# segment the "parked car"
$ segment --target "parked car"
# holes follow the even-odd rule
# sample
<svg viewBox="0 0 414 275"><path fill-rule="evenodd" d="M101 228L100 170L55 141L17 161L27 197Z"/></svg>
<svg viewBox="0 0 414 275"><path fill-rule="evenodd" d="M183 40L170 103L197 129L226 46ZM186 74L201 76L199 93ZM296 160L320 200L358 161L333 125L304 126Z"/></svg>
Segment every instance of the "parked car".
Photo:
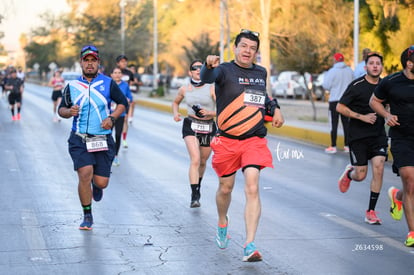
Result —
<svg viewBox="0 0 414 275"><path fill-rule="evenodd" d="M270 82L272 92L274 89L275 91L276 86L278 82L278 75L271 75L270 78Z"/></svg>
<svg viewBox="0 0 414 275"><path fill-rule="evenodd" d="M172 78L171 83L171 88L176 89L180 88L180 87L189 83L190 83L190 78L187 76L182 77L176 76Z"/></svg>
<svg viewBox="0 0 414 275"><path fill-rule="evenodd" d="M65 86L72 80L74 80L78 78L80 75L81 77L81 73L69 71L70 72L64 72L60 75L64 78L65 82Z"/></svg>
<svg viewBox="0 0 414 275"><path fill-rule="evenodd" d="M142 86L151 87L152 87L154 83L153 82L154 77L153 74L143 74L139 76L141 77ZM161 86L165 84L168 86L170 81L170 77L168 75L162 74L157 74L157 80L158 86Z"/></svg>
<svg viewBox="0 0 414 275"><path fill-rule="evenodd" d="M153 75L151 74L143 74L139 77L141 77L141 81L143 86L149 87L153 86Z"/></svg>
<svg viewBox="0 0 414 275"><path fill-rule="evenodd" d="M324 74L327 72L325 71L323 72L315 77L314 76L313 87L313 91L312 91L315 98L315 99L323 101L325 101L328 95L327 96L327 91L323 88L322 83L323 85Z"/></svg>
<svg viewBox="0 0 414 275"><path fill-rule="evenodd" d="M285 71L280 73L277 80L272 87L272 96L276 97L280 97L287 98L289 97L294 98L303 98L303 99L307 97L307 89L304 78L299 72L293 71ZM311 78L310 74L306 73L308 79L307 83L311 83Z"/></svg>

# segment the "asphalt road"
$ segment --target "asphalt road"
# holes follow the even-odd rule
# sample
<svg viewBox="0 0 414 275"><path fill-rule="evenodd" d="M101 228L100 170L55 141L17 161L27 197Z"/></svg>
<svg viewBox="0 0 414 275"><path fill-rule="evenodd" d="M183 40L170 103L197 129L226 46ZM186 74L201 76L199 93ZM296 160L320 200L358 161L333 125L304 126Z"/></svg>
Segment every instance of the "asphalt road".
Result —
<svg viewBox="0 0 414 275"><path fill-rule="evenodd" d="M368 205L369 180L353 184L345 195L338 191L337 180L349 160L347 154L326 155L320 147L270 135L269 144L274 156L274 169L265 169L261 175L262 216L255 242L265 259L257 263L245 263L241 261L244 236L243 210L244 206L243 177L239 171L229 214L230 220L229 232L232 238L228 249L222 251L216 247L214 239L217 220L215 201L217 179L209 163L202 185L201 209L189 209L190 189L187 178L189 161L181 135L181 123L174 122L170 114L137 106L134 119L128 134L129 149L122 148L120 154L121 166L113 168L111 180L101 202L93 204L94 230L87 232L78 230L82 217L77 191L77 177L67 150L67 140L70 129L70 120L52 123L51 88L27 84L24 96L21 121L12 122L5 98L0 99L0 244L0 274L283 274L411 274L414 267L414 249L402 245L407 232L405 221L393 221L388 213L389 203L385 191L392 185L401 186L399 179L392 174L390 163L386 167L384 185L377 208L384 224L375 226L364 223L364 212Z"/></svg>

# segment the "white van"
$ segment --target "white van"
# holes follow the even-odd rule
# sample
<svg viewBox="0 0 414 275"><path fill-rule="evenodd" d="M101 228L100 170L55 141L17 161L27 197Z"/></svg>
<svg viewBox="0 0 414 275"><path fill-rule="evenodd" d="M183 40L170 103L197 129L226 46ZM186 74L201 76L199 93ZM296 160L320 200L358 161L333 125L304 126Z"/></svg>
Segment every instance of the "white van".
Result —
<svg viewBox="0 0 414 275"><path fill-rule="evenodd" d="M279 74L278 80L272 88L272 97L278 97L289 98L287 97L296 98L300 98L305 99L307 96L307 89L305 83L304 78L299 72L293 71L284 71ZM312 83L310 76L307 83ZM306 73L305 75L311 75Z"/></svg>

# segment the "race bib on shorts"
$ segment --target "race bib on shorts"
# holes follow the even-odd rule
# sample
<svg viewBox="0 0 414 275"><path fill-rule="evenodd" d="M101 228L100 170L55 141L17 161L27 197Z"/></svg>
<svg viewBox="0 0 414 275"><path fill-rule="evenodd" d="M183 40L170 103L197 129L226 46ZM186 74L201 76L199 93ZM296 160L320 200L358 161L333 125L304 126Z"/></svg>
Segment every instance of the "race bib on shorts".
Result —
<svg viewBox="0 0 414 275"><path fill-rule="evenodd" d="M86 137L85 139L87 151L90 152L106 151L108 150L108 146L106 138L106 136L99 136L95 137Z"/></svg>
<svg viewBox="0 0 414 275"><path fill-rule="evenodd" d="M202 121L198 120L196 121L192 121L191 124L191 128L195 133L206 134L211 133L213 129L213 122L211 121Z"/></svg>
<svg viewBox="0 0 414 275"><path fill-rule="evenodd" d="M244 104L247 106L252 106L260 108L264 108L265 106L265 97L266 99L265 93L267 92L258 90L250 89L246 89L244 92Z"/></svg>

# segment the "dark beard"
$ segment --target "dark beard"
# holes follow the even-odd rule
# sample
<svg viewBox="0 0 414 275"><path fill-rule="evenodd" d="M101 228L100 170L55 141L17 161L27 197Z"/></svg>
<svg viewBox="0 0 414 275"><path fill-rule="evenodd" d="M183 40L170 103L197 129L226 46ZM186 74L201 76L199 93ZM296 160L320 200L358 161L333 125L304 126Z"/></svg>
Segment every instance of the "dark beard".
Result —
<svg viewBox="0 0 414 275"><path fill-rule="evenodd" d="M87 78L91 78L91 79L96 77L97 76L97 72L95 73L90 73L92 74L84 73L84 76Z"/></svg>

